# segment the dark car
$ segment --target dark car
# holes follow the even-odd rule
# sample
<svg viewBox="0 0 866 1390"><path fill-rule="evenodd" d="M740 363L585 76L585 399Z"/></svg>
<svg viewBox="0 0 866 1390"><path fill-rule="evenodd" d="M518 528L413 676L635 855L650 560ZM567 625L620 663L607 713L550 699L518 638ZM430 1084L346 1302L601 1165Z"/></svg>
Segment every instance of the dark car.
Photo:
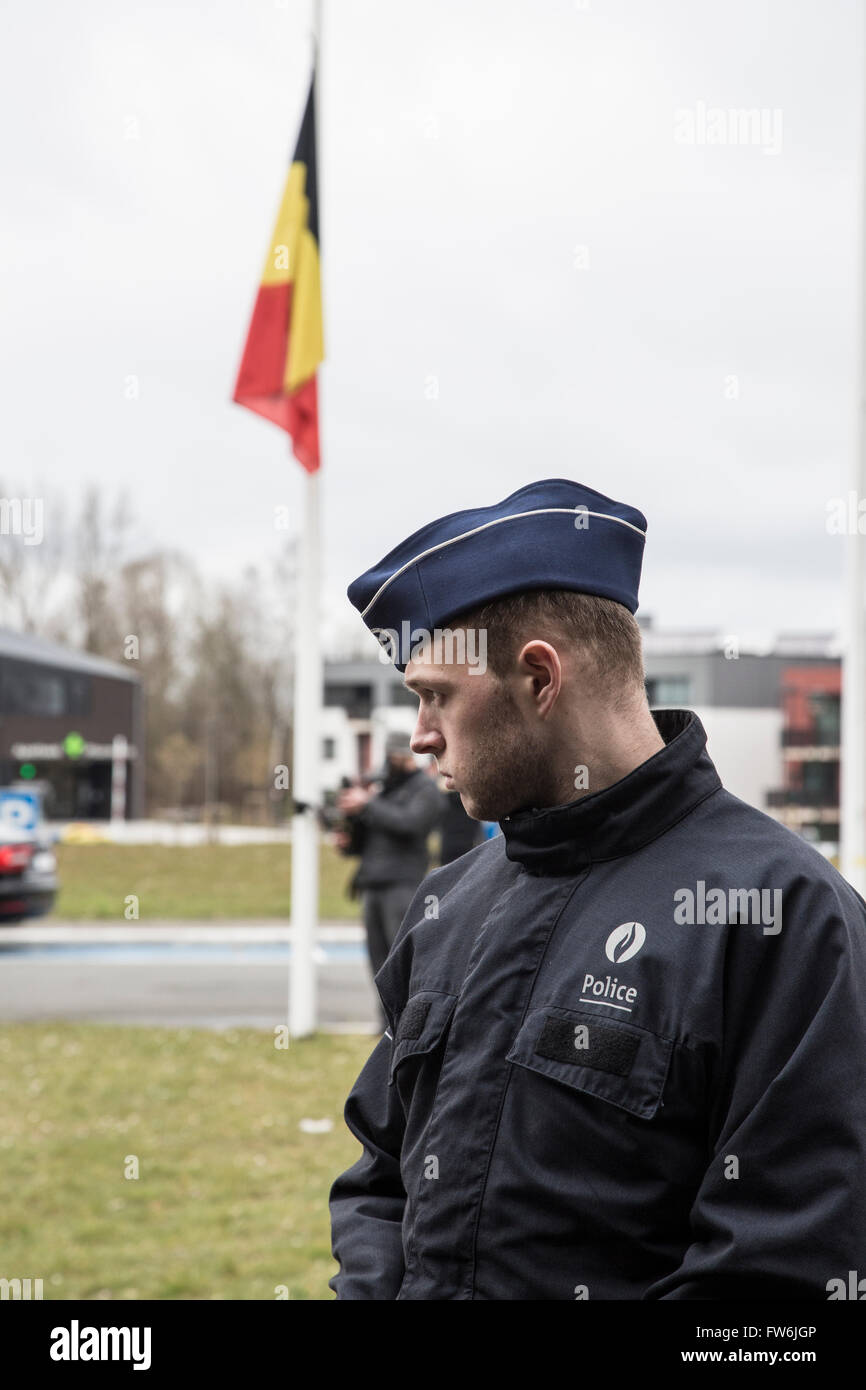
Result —
<svg viewBox="0 0 866 1390"><path fill-rule="evenodd" d="M14 923L23 919L41 916L51 911L54 905L58 888L56 858L50 843L25 831L5 824L0 830L0 923Z"/></svg>

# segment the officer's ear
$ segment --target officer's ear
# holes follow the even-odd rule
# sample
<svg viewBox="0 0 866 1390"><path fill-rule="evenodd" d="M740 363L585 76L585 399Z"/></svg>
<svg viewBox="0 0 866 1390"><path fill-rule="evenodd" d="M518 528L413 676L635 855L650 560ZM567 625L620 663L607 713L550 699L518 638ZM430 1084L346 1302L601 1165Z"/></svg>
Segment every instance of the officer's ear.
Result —
<svg viewBox="0 0 866 1390"><path fill-rule="evenodd" d="M531 701L536 714L545 717L551 712L562 688L562 666L558 652L551 644L540 639L533 639L524 645L518 656L518 673L524 690Z"/></svg>

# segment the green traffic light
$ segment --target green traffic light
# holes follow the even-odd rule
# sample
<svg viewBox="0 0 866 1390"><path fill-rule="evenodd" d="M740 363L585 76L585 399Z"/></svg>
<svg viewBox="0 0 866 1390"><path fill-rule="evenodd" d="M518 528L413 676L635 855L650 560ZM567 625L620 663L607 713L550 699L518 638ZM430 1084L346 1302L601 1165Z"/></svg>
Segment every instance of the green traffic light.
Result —
<svg viewBox="0 0 866 1390"><path fill-rule="evenodd" d="M19 769L19 778L26 780L30 780L35 778L37 774L36 766L32 763L23 763Z"/></svg>

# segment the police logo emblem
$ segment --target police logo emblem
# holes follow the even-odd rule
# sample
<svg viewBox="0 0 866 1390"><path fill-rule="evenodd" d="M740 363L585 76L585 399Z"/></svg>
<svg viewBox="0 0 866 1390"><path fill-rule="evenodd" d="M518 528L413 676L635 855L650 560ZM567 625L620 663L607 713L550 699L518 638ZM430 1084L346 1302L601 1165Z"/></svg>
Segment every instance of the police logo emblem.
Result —
<svg viewBox="0 0 866 1390"><path fill-rule="evenodd" d="M640 922L626 922L615 928L608 937L605 946L605 954L608 960L616 964L620 964L634 957L641 950L646 938L646 930Z"/></svg>

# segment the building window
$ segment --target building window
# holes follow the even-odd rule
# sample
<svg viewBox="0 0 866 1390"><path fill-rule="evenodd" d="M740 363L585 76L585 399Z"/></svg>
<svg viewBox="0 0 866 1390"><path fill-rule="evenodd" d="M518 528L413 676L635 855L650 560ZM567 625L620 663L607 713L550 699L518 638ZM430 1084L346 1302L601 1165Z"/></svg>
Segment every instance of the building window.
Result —
<svg viewBox="0 0 866 1390"><path fill-rule="evenodd" d="M324 760L332 760L336 754L336 740L331 737L325 737L322 741L322 756Z"/></svg>
<svg viewBox="0 0 866 1390"><path fill-rule="evenodd" d="M350 718L365 719L370 717L372 702L372 687L368 684L359 684L355 685L338 682L326 682L324 689L324 706L329 707L342 707Z"/></svg>
<svg viewBox="0 0 866 1390"><path fill-rule="evenodd" d="M0 662L0 715L26 715L44 717L65 717L88 714L90 705L90 679L85 676L14 660Z"/></svg>
<svg viewBox="0 0 866 1390"><path fill-rule="evenodd" d="M815 744L834 747L840 744L840 695L831 693L814 693L809 697L814 723Z"/></svg>
<svg viewBox="0 0 866 1390"><path fill-rule="evenodd" d="M684 706L689 704L691 700L691 680L689 676L652 677L646 680L647 697L650 705L665 705Z"/></svg>
<svg viewBox="0 0 866 1390"><path fill-rule="evenodd" d="M835 762L825 762L807 762L803 764L801 789L798 793L804 805L809 806L836 807L839 803L839 764Z"/></svg>

